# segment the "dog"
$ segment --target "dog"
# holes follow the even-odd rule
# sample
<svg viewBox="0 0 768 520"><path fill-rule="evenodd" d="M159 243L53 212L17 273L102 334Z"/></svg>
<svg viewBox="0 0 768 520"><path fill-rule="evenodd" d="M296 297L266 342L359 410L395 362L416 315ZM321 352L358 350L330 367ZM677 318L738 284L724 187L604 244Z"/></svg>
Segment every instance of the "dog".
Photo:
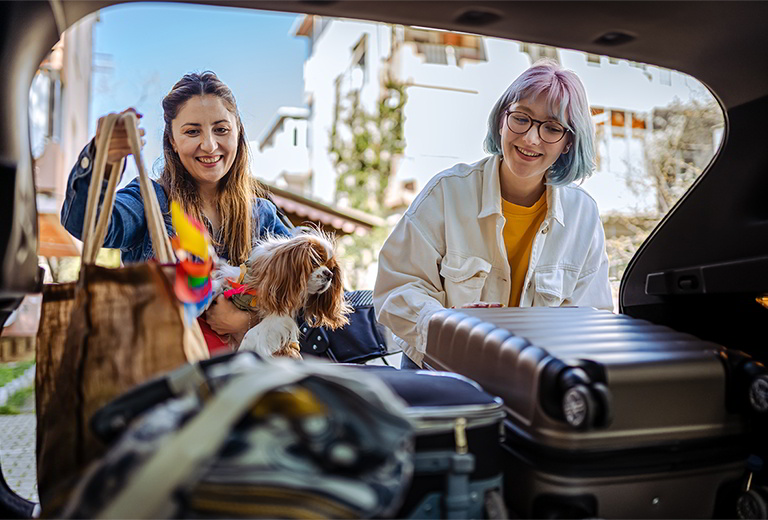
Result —
<svg viewBox="0 0 768 520"><path fill-rule="evenodd" d="M252 295L246 298L254 312L256 325L249 329L241 341L239 349L252 350L265 357L278 356L301 358L298 347L299 331L296 319L299 312L303 312L304 319L312 327L323 326L332 330L342 327L348 323L347 315L353 310L344 300L343 277L336 255L334 238L318 229L291 237L270 236L255 246L243 268L226 265L218 267L213 275L215 292L231 293L234 280L242 279L241 293Z"/></svg>

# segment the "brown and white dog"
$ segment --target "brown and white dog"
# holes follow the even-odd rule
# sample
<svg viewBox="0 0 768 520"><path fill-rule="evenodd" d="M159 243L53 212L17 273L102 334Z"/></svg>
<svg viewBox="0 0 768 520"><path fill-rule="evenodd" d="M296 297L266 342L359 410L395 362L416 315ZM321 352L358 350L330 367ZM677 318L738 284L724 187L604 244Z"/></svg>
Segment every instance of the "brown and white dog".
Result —
<svg viewBox="0 0 768 520"><path fill-rule="evenodd" d="M304 318L310 326L323 326L332 330L346 325L351 309L344 299L343 276L335 254L335 244L332 237L317 230L291 237L269 237L255 246L246 264L246 272L242 282L255 294L251 302L258 323L245 334L239 348L254 351L263 356L284 356L300 358L298 348L299 330L295 319L302 310ZM213 274L215 287L228 279L237 279L240 274L240 268L229 266L222 266Z"/></svg>

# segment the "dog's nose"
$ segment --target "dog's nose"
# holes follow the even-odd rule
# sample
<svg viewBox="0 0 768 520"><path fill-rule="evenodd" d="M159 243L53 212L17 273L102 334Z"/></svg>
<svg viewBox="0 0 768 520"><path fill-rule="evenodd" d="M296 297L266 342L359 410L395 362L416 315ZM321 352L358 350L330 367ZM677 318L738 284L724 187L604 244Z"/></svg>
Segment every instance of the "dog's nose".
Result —
<svg viewBox="0 0 768 520"><path fill-rule="evenodd" d="M331 270L324 266L323 266L321 270L321 277L322 275L324 281L329 281L332 277L333 276Z"/></svg>

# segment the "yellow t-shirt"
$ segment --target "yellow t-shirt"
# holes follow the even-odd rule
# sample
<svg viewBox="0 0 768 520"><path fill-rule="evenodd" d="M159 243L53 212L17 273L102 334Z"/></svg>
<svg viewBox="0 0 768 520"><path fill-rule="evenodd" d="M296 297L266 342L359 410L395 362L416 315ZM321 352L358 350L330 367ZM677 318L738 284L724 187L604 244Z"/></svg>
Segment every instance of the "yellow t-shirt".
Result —
<svg viewBox="0 0 768 520"><path fill-rule="evenodd" d="M518 306L522 292L524 280L528 267L534 238L547 214L546 191L533 206L529 207L520 206L509 202L502 198L502 212L506 220L503 232L503 236L508 259L511 270L511 289L508 305L511 307Z"/></svg>

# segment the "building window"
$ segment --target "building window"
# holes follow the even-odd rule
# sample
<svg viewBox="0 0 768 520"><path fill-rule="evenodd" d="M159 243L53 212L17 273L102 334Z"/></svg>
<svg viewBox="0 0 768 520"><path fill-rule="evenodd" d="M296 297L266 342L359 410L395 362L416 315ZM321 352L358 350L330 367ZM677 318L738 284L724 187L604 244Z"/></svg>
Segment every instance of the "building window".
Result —
<svg viewBox="0 0 768 520"><path fill-rule="evenodd" d="M616 136L621 137L625 136L625 112L617 110L611 110L611 119L612 135Z"/></svg>
<svg viewBox="0 0 768 520"><path fill-rule="evenodd" d="M644 116L636 113L632 113L631 128L632 126L632 136L635 138L641 138L644 136L646 128L646 120Z"/></svg>
<svg viewBox="0 0 768 520"><path fill-rule="evenodd" d="M293 145L295 148L298 144L298 129L295 127L294 126L293 133Z"/></svg>
<svg viewBox="0 0 768 520"><path fill-rule="evenodd" d="M484 43L482 36L457 33L448 31L439 31L405 26L403 34L403 41L407 43L414 43L416 47L416 53L424 56L426 63L443 65L454 63L461 66L464 60L487 61ZM449 54L453 59L449 60Z"/></svg>
<svg viewBox="0 0 768 520"><path fill-rule="evenodd" d="M606 118L605 112L603 108L595 107L591 107L590 111L591 111L592 118L596 126L604 125Z"/></svg>
<svg viewBox="0 0 768 520"><path fill-rule="evenodd" d="M605 124L608 115L603 108L597 107L591 107L590 109L593 122L594 122L596 131L595 135L596 167L598 171L604 171L606 165L607 154L605 142Z"/></svg>
<svg viewBox="0 0 768 520"><path fill-rule="evenodd" d="M441 44L422 43L417 45L418 53L424 56L426 63L433 64L445 65L449 64L447 47Z"/></svg>
<svg viewBox="0 0 768 520"><path fill-rule="evenodd" d="M37 72L33 80L29 97L29 112L31 145L33 157L37 159L42 156L48 143L52 141L59 142L61 133L62 105L61 99L62 95L62 84L59 70L47 67L43 65Z"/></svg>

